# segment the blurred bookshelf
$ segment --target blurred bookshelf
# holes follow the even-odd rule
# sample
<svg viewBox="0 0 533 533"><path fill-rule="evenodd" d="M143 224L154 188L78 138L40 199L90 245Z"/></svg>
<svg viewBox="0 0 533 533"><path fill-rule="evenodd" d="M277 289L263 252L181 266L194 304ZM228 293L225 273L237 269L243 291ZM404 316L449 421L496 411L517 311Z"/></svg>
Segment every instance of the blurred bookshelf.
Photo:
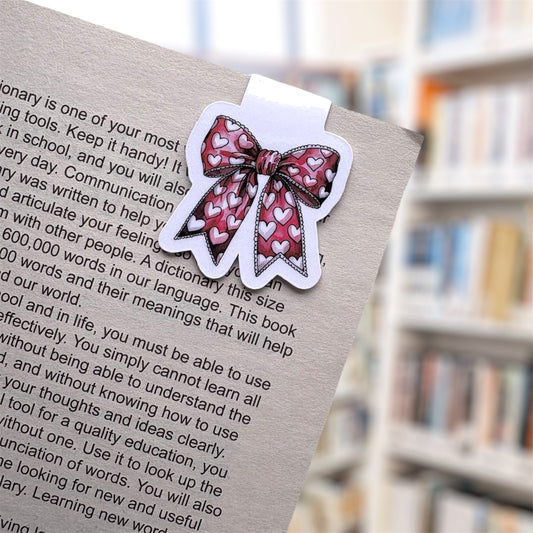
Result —
<svg viewBox="0 0 533 533"><path fill-rule="evenodd" d="M430 0L417 3L411 15L418 36L407 55L413 87L406 125L423 132L426 138L420 165L408 189L395 234L397 250L392 268L399 271L391 300L395 341L390 350L380 353L392 369L384 386L392 391L384 423L387 428L382 491L373 490L377 500L369 531L401 533L533 532L533 87L533 3L525 1L457 2Z"/></svg>
<svg viewBox="0 0 533 533"><path fill-rule="evenodd" d="M423 132L426 138L420 164L408 188L383 267L366 312L374 317L371 327L363 320L352 352L356 354L362 346L372 364L350 381L357 401L361 401L361 379L366 383L367 427L354 438L352 454L329 449L327 462L319 445L290 533L497 533L533 532L533 31L533 2L496 0L484 2L431 0L408 3L407 44L395 54L356 62L355 110ZM346 408L350 385L340 385L330 417L334 422L324 430L347 434L351 421L338 419L338 402ZM345 505L357 487L358 505ZM311 499L305 495L314 482L320 486Z"/></svg>

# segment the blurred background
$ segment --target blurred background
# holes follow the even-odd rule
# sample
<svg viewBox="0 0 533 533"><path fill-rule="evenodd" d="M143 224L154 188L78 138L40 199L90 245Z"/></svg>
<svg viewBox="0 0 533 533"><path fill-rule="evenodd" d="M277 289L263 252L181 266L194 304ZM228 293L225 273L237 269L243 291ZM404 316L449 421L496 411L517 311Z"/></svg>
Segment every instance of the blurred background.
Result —
<svg viewBox="0 0 533 533"><path fill-rule="evenodd" d="M423 132L426 138L420 163L408 187L375 287L361 322L289 533L533 533L533 0L150 0L41 0L36 3L244 72L261 74L322 94L339 105Z"/></svg>

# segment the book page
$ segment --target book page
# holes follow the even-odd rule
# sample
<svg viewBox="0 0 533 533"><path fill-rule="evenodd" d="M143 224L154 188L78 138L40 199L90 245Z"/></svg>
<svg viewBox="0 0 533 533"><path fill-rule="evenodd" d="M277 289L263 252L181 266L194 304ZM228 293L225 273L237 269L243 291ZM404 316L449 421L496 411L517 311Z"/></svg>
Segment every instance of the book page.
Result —
<svg viewBox="0 0 533 533"><path fill-rule="evenodd" d="M0 530L39 533L76 532L281 532L286 530L389 235L402 192L418 155L420 138L411 132L332 106L325 129L343 137L353 148L354 162L343 197L325 221L318 224L322 276L317 286L303 292L276 278L261 290L249 290L241 284L237 264L219 280L202 276L190 252L164 253L158 245L159 232L190 187L184 154L187 137L204 108L216 100L239 104L249 81L247 77L21 1L1 0L0 70Z"/></svg>

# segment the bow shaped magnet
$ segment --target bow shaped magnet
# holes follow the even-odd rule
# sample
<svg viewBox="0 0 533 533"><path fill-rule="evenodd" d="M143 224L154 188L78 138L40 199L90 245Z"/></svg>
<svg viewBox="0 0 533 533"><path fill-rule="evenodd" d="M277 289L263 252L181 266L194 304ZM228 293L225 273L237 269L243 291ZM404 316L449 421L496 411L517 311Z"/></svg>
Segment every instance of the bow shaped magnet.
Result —
<svg viewBox="0 0 533 533"><path fill-rule="evenodd" d="M226 274L238 255L239 259L239 273L244 284L251 288L259 288L278 275L300 288L308 288L316 283L320 275L316 222L327 215L342 193L351 163L351 150L344 140L324 131L324 104L320 108L320 135L312 131L319 121L316 107L301 123L301 105L268 102L269 113L257 112L268 103L249 95L250 84L241 107L218 102L207 108L190 136L186 151L192 187L159 236L161 247L168 251L192 250L202 272L209 277L220 277ZM298 129L292 121L289 127L283 125L291 116L298 121ZM296 139L305 141L288 148L288 144ZM261 123L260 116L268 117Z"/></svg>

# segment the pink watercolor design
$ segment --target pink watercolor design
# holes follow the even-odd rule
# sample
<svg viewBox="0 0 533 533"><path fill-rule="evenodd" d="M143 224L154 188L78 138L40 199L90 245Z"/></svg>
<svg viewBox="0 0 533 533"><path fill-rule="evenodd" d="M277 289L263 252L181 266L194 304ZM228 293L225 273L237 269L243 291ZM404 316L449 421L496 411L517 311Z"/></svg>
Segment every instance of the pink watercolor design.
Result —
<svg viewBox="0 0 533 533"><path fill-rule="evenodd" d="M204 234L213 263L217 266L248 213L258 191L257 174L268 175L269 179L260 196L254 228L255 258L255 274L259 275L278 259L283 260L301 274L307 276L307 266L305 254L305 230L302 223L301 204L317 210L330 194L340 158L339 154L331 148L319 145L300 146L281 154L277 151L262 149L259 143L247 128L228 116L218 116L204 139L201 156L205 176L219 178L196 205L174 238L179 239Z"/></svg>

